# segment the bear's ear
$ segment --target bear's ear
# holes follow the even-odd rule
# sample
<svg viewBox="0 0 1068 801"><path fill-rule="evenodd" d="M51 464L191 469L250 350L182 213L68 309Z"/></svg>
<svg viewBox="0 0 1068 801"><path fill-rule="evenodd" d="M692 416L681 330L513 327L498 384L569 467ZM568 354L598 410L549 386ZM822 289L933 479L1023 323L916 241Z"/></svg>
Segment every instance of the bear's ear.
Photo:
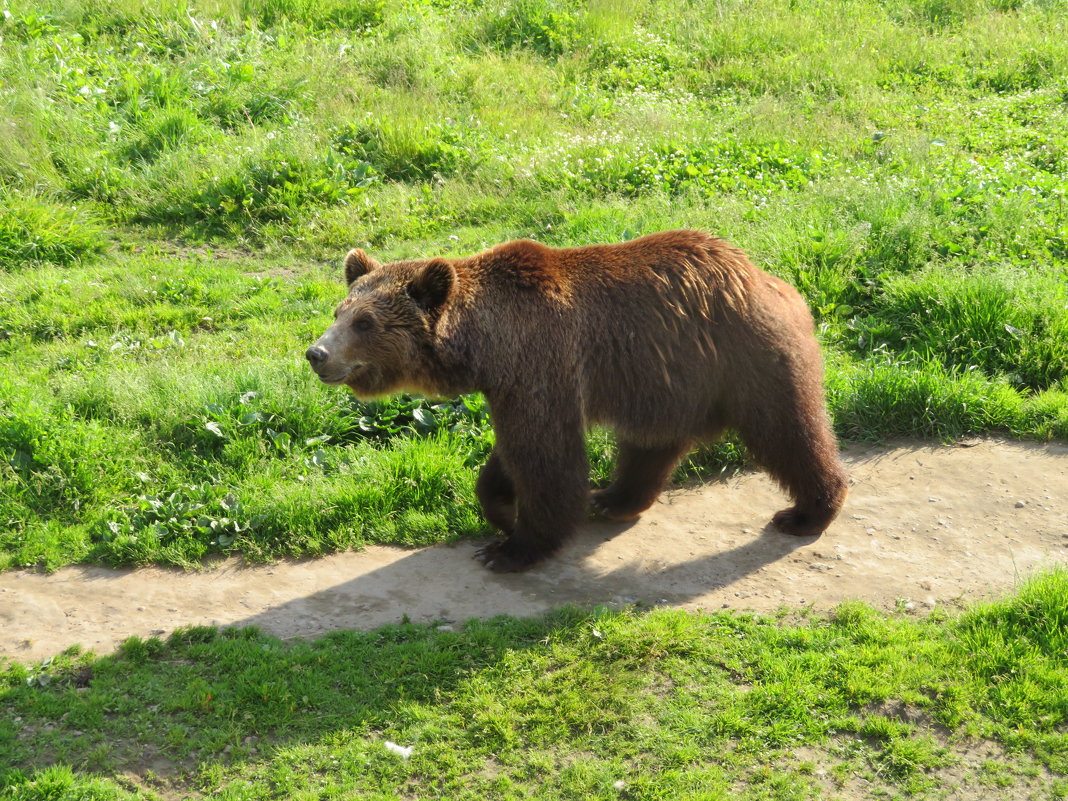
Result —
<svg viewBox="0 0 1068 801"><path fill-rule="evenodd" d="M353 249L347 255L344 262L344 272L347 285L351 285L355 280L380 266L378 263L361 249Z"/></svg>
<svg viewBox="0 0 1068 801"><path fill-rule="evenodd" d="M455 278L455 272L451 265L441 259L434 259L419 269L408 286L408 294L417 304L426 311L431 311L437 308L445 302L452 288Z"/></svg>

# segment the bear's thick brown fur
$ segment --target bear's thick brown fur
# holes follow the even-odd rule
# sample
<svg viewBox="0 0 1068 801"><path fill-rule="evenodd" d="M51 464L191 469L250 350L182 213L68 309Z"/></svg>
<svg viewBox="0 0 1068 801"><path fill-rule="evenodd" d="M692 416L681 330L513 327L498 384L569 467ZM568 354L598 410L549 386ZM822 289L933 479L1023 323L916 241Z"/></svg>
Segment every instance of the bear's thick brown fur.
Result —
<svg viewBox="0 0 1068 801"><path fill-rule="evenodd" d="M329 329L306 354L323 383L348 385L358 397L371 397L406 389L440 397L476 391L484 393L496 431L496 446L478 479L477 493L487 519L508 536L481 551L482 561L497 571L520 571L551 555L574 532L590 500L583 431L594 424L610 426L616 433L620 455L613 484L592 494L592 504L602 515L620 520L636 517L654 502L678 461L697 442L714 441L728 428L737 430L751 454L790 495L795 505L776 514L772 522L786 534L819 535L836 516L847 494L847 481L824 407L821 355L808 308L793 287L755 267L739 250L703 232L683 230L645 236L622 244L556 249L530 241L512 241L471 257L409 261L380 265L359 249L349 253L344 264L349 291Z"/></svg>

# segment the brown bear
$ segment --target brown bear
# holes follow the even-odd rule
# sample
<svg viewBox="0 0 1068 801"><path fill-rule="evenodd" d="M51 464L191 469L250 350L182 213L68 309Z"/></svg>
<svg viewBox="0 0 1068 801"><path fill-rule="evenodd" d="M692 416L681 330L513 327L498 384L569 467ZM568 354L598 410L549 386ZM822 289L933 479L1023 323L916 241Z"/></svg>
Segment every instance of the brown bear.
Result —
<svg viewBox="0 0 1068 801"><path fill-rule="evenodd" d="M834 520L846 497L847 480L825 409L821 354L807 306L793 287L755 267L740 250L701 231L681 230L643 236L626 243L557 249L526 240L506 243L468 258L438 258L379 264L357 248L344 260L348 294L336 310L335 321L305 355L324 384L346 385L360 398L407 390L441 397L477 391L484 393L496 433L496 444L477 481L477 494L487 520L508 535L478 552L485 565L499 572L524 570L554 553L575 531L588 505L614 521L634 518L653 504L681 457L696 443L714 441L728 428L737 430L751 454L790 495L795 505L774 514L773 524L789 535L818 535ZM584 432L592 424L612 427L618 440L618 464L612 485L589 495Z"/></svg>

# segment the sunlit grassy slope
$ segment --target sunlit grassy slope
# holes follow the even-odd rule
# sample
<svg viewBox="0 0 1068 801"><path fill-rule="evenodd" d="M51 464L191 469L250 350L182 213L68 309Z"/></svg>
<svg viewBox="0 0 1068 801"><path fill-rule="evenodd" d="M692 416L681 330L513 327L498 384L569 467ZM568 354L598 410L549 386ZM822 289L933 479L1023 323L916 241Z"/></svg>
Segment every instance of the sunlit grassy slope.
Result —
<svg viewBox="0 0 1068 801"><path fill-rule="evenodd" d="M315 553L373 542L424 543L483 531L471 494L474 471L493 440L480 399L362 405L315 383L300 359L342 293L335 266L347 247L362 245L381 257L468 252L524 235L555 245L617 241L664 228L696 226L727 236L803 292L816 314L827 355L829 399L840 435L856 438L1000 431L1033 438L1068 438L1068 14L1064 3L963 0L646 2L515 2L234 0L229 2L2 0L0 55L0 566L94 560L193 564L208 552L240 550L254 558ZM689 470L706 474L739 454L731 445L692 461ZM589 441L596 479L607 475L611 443L600 434Z"/></svg>

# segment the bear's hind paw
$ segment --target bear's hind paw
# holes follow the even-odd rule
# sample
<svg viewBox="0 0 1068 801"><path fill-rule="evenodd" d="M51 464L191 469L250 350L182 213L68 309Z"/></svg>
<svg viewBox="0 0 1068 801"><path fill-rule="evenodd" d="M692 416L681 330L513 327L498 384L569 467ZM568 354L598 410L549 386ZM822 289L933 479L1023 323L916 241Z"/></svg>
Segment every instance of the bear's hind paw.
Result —
<svg viewBox="0 0 1068 801"><path fill-rule="evenodd" d="M815 516L807 514L797 507L793 507L778 511L772 518L772 524L785 534L796 536L818 536L826 529L830 522L828 515Z"/></svg>
<svg viewBox="0 0 1068 801"><path fill-rule="evenodd" d="M650 507L654 501L636 501L631 498L622 498L610 487L602 490L596 490L590 493L590 506L596 514L606 519L619 522L632 520L638 517Z"/></svg>

